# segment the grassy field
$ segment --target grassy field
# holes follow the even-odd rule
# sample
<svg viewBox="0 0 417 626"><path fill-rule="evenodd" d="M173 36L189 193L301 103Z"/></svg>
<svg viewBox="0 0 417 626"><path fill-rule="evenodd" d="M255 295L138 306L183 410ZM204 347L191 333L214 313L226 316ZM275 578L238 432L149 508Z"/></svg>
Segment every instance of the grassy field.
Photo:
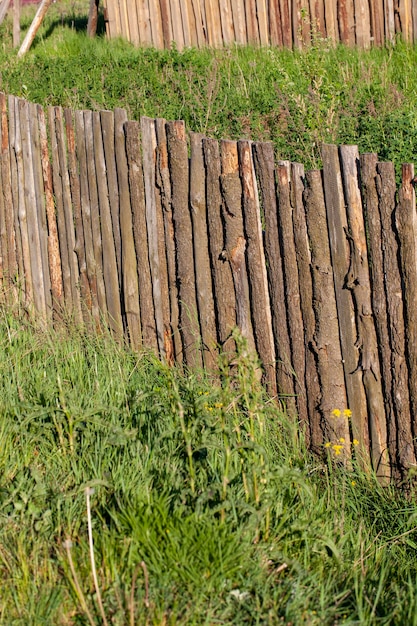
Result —
<svg viewBox="0 0 417 626"><path fill-rule="evenodd" d="M72 327L48 332L0 307L0 624L25 626L206 624L361 625L417 625L417 513L414 494L379 484L371 473L336 466L332 457L312 457L304 447L296 424L288 419L282 406L267 398L256 380L257 363L248 357L238 335L239 354L232 364L220 357L219 374L166 368L152 354L135 354L106 335L94 337ZM324 40L301 52L239 48L213 52L137 50L122 41L89 40L84 36L86 2L54 3L29 54L19 61L11 48L11 23L6 20L0 29L1 90L41 103L91 109L125 107L133 119L143 115L185 119L189 128L217 138L272 139L280 156L313 167L320 165L320 141L358 143L362 151L376 150L382 159L416 160L417 48L404 46L365 52L330 47ZM30 23L33 7L25 8L24 29Z"/></svg>
<svg viewBox="0 0 417 626"><path fill-rule="evenodd" d="M362 52L341 47L332 48L327 41L317 40L311 48L300 52L271 49L232 48L220 51L206 50L167 51L137 50L124 41L106 41L102 34L92 41L85 36L88 2L84 0L60 1L51 6L32 48L24 59L18 61L11 47L11 23L6 21L0 29L3 45L0 49L1 76L0 89L39 103L92 109L125 107L133 120L143 115L185 120L189 129L217 138L273 140L280 158L301 162L308 168L321 166L320 148L321 142L357 143L362 152L376 151L382 160L417 161L417 73L417 48L404 45ZM27 7L22 22L23 33L35 9Z"/></svg>
<svg viewBox="0 0 417 626"><path fill-rule="evenodd" d="M5 625L76 624L303 624L310 625L343 624L417 624L416 540L416 507L412 500L355 468L344 470L308 454L297 435L297 429L273 401L267 399L257 382L255 361L247 357L238 336L239 356L233 365L220 358L220 379L205 373L168 369L149 354L135 354L104 336L94 338L74 329L47 333L2 311L0 317L0 574L0 623Z"/></svg>

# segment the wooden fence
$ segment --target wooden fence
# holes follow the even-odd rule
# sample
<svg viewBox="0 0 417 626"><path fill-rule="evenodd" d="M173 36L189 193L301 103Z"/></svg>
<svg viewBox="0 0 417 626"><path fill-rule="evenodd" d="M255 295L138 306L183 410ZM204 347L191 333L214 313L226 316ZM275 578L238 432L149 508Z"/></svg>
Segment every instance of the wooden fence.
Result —
<svg viewBox="0 0 417 626"><path fill-rule="evenodd" d="M311 39L318 36L332 41L365 48L393 41L398 33L407 41L417 41L417 0L117 0L104 0L107 34L111 37L124 37L136 45L150 45L157 48L170 48L173 41L179 51L186 47L219 46L235 44L241 45L250 44L265 46L269 45L299 48L310 43Z"/></svg>
<svg viewBox="0 0 417 626"><path fill-rule="evenodd" d="M134 349L149 348L170 363L213 368L218 348L233 353L232 329L238 325L250 348L256 350L263 364L263 379L271 395L283 399L290 414L297 416L311 447L346 458L355 450L370 458L382 476L405 471L416 464L417 366L417 226L413 165L403 165L401 185L397 188L393 163L379 163L376 154L359 155L356 146L323 145L323 170L304 172L303 165L275 160L272 143L217 141L185 130L184 123L147 118L128 122L126 111L74 111L53 106L47 110L26 100L0 94L1 128L0 193L0 283L3 301L19 299L45 323L60 319L64 310L82 324L108 324L116 336L127 337Z"/></svg>

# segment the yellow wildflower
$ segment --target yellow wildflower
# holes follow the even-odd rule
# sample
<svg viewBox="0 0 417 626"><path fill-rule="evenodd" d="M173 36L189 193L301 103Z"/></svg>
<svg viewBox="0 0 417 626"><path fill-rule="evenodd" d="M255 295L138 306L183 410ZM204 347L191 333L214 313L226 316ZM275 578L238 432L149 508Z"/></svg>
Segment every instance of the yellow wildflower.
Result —
<svg viewBox="0 0 417 626"><path fill-rule="evenodd" d="M348 418L352 416L352 412L351 410L347 408L348 409L344 409L343 414L344 416Z"/></svg>
<svg viewBox="0 0 417 626"><path fill-rule="evenodd" d="M353 445L356 446L360 443L359 442L357 439L353 439Z"/></svg>
<svg viewBox="0 0 417 626"><path fill-rule="evenodd" d="M334 417L340 417L341 413L340 409L336 409L338 408L334 409L331 413Z"/></svg>
<svg viewBox="0 0 417 626"><path fill-rule="evenodd" d="M331 446L331 442L326 442L324 445L325 448L329 448Z"/></svg>
<svg viewBox="0 0 417 626"><path fill-rule="evenodd" d="M335 444L332 447L332 448L334 451L335 455L340 455L342 450L343 450L343 445Z"/></svg>
<svg viewBox="0 0 417 626"><path fill-rule="evenodd" d="M344 442L345 444L345 438L341 437L339 440L339 442L343 444Z"/></svg>

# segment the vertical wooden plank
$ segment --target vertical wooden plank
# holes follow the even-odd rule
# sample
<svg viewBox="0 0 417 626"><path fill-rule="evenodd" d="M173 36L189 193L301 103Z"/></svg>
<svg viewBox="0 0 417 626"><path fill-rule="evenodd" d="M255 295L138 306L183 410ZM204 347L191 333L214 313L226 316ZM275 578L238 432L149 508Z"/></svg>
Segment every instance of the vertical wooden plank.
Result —
<svg viewBox="0 0 417 626"><path fill-rule="evenodd" d="M220 183L221 170L220 165L220 153L218 141L205 138L203 142L203 147L206 172L206 191L208 238L216 315L218 339L221 350L229 353L233 351L231 332L236 324L236 316L233 280L230 266L225 257L225 246L222 216L222 201Z"/></svg>
<svg viewBox="0 0 417 626"><path fill-rule="evenodd" d="M152 33L150 21L149 8L148 0L136 0L136 8L140 41L141 45L152 45Z"/></svg>
<svg viewBox="0 0 417 626"><path fill-rule="evenodd" d="M10 284L10 273L8 260L9 256L8 249L9 247L6 224L6 213L10 213L11 208L5 204L4 196L2 192L3 188L3 175L0 167L0 301L2 302L8 299L8 291Z"/></svg>
<svg viewBox="0 0 417 626"><path fill-rule="evenodd" d="M94 261L94 268L97 291L97 300L101 316L107 325L108 319L107 310L106 293L103 275L103 253L100 220L97 183L97 177L94 150L93 123L93 118L92 111L84 111L84 123L87 175L88 181L89 203Z"/></svg>
<svg viewBox="0 0 417 626"><path fill-rule="evenodd" d="M65 295L65 299L69 298L68 302L71 312L74 314L77 321L81 321L82 316L79 289L79 271L75 247L75 236L67 158L67 151L63 121L62 108L56 106L51 113L51 122L53 121L56 140L57 159L56 166L56 174L54 178L54 187L56 182L61 196L59 204L57 205L59 234L60 238L61 259L65 258L67 265L67 269L62 263L62 268L66 276L66 282L64 282ZM66 256L62 257L62 246L66 246L65 255Z"/></svg>
<svg viewBox="0 0 417 626"><path fill-rule="evenodd" d="M287 319L287 309L284 294L284 285L281 250L278 223L276 187L275 182L275 169L273 144L257 142L254 146L254 159L256 174L258 178L260 195L265 223L264 243L272 317L272 323L275 342L278 396L285 403L287 411L293 418L297 417L295 401L295 394L290 342Z"/></svg>
<svg viewBox="0 0 417 626"><path fill-rule="evenodd" d="M267 8L268 0L256 0L257 19L258 23L260 45L265 47L269 45L269 33L268 16L268 12Z"/></svg>
<svg viewBox="0 0 417 626"><path fill-rule="evenodd" d="M398 198L395 213L395 221L399 242L401 278L403 289L405 324L406 352L409 375L408 379L412 417L417 414L417 328L415 322L415 314L417 303L417 222L415 191L413 186L414 174L414 166L410 164L403 164L401 185L398 191ZM414 448L416 455L416 429L413 423Z"/></svg>
<svg viewBox="0 0 417 626"><path fill-rule="evenodd" d="M346 444L350 441L348 420L343 415L339 418L332 415L332 411L336 408L343 410L347 405L347 400L339 334L339 326L335 295L329 242L327 231L326 211L321 172L316 170L306 173L306 187L304 192L305 212L308 231L308 238L311 255L312 301L314 310L315 326L310 348L315 351L320 388L320 395L312 395L321 417L322 436L325 443L329 442L333 444L340 442L340 438L344 439ZM312 430L312 448L318 449L322 442L318 424L314 423Z"/></svg>
<svg viewBox="0 0 417 626"><path fill-rule="evenodd" d="M131 41L130 36L130 22L129 17L128 4L129 0L118 0L119 2L120 9L121 27L121 31L122 37L126 39L127 41Z"/></svg>
<svg viewBox="0 0 417 626"><path fill-rule="evenodd" d="M355 32L354 7L353 0L339 0L338 5L338 22L339 26L340 40L344 45L353 46L355 43Z"/></svg>
<svg viewBox="0 0 417 626"><path fill-rule="evenodd" d="M246 0L245 3L246 20L247 28L247 43L252 45L256 45L260 43L259 35L259 31L257 19L256 6L256 0Z"/></svg>
<svg viewBox="0 0 417 626"><path fill-rule="evenodd" d="M159 256L159 251L157 210L155 193L156 169L156 144L155 121L146 117L141 117L142 149L143 153L142 157L145 193L146 220L147 226L148 236L149 258L152 282L153 296L158 343L159 351L162 356L165 352L164 339L165 333L163 309L163 297L160 278L161 274L161 264Z"/></svg>
<svg viewBox="0 0 417 626"><path fill-rule="evenodd" d="M159 2L155 0L149 0L149 12L152 35L152 46L159 49L163 49L164 45L164 37L163 32L162 19Z"/></svg>
<svg viewBox="0 0 417 626"><path fill-rule="evenodd" d="M311 254L307 233L306 215L303 198L305 175L303 165L293 162L290 169L291 179L291 199L295 250L296 254L299 282L300 303L304 329L305 359L305 374L309 428L310 432L310 445L317 450L320 443L320 430L321 416L319 412L317 399L320 398L320 391L314 346L315 319L313 305L312 269Z"/></svg>
<svg viewBox="0 0 417 626"><path fill-rule="evenodd" d="M330 39L333 43L337 43L339 40L339 34L337 20L336 4L335 0L325 0L324 3L325 15L326 37Z"/></svg>
<svg viewBox="0 0 417 626"><path fill-rule="evenodd" d="M204 366L209 369L213 369L216 363L216 351L217 337L215 321L214 301L211 276L207 225L206 188L204 159L202 144L203 134L190 133L190 204L192 223L197 303L201 333Z"/></svg>
<svg viewBox="0 0 417 626"><path fill-rule="evenodd" d="M288 48L292 48L293 44L292 31L291 4L291 0L279 0L280 4L280 11L282 27L282 31L283 43L284 47Z"/></svg>
<svg viewBox="0 0 417 626"><path fill-rule="evenodd" d="M130 41L133 45L138 46L140 45L141 41L139 29L138 18L136 4L136 0L131 0L129 8L129 23L130 37Z"/></svg>
<svg viewBox="0 0 417 626"><path fill-rule="evenodd" d="M387 428L377 340L371 301L371 295L366 237L361 196L358 175L359 155L357 146L340 146L340 159L342 171L349 230L347 232L350 248L350 264L346 280L345 287L351 291L356 312L357 344L359 351L358 369L362 371L362 379L367 401L369 431L371 443L371 456L374 469L381 478L390 478L390 467L387 440Z"/></svg>
<svg viewBox="0 0 417 626"><path fill-rule="evenodd" d="M173 41L172 22L170 0L159 0L160 9L161 15L161 20L163 35L163 44L166 49L170 49Z"/></svg>
<svg viewBox="0 0 417 626"><path fill-rule="evenodd" d="M133 349L137 350L141 345L142 339L140 319L137 262L133 233L132 212L130 199L124 125L127 120L127 114L125 110L116 108L114 112L115 132L115 150L120 203L120 231L122 247L122 273L123 281L122 285L124 304L124 313L126 317L126 324L130 343Z"/></svg>
<svg viewBox="0 0 417 626"><path fill-rule="evenodd" d="M233 279L236 302L236 314L237 324L243 336L247 341L249 350L255 351L256 347L254 339L251 316L249 287L245 255L247 244L244 229L242 210L242 187L239 172L237 142L223 140L220 145L221 169L221 188L223 200L223 219L225 226L225 255L230 264Z"/></svg>
<svg viewBox="0 0 417 626"><path fill-rule="evenodd" d="M189 48L192 44L191 29L190 21L188 0L181 0L180 5L181 17L182 25L184 40L184 46Z"/></svg>
<svg viewBox="0 0 417 626"><path fill-rule="evenodd" d="M120 293L116 256L113 236L108 187L101 127L99 112L93 112L93 135L95 166L97 177L97 185L102 245L103 280L105 285L106 303L109 325L116 339L122 339L123 335L123 326L121 310Z"/></svg>
<svg viewBox="0 0 417 626"><path fill-rule="evenodd" d="M230 0L219 0L219 4L222 34L223 44L227 46L235 42L235 33L233 25L233 20L232 9Z"/></svg>
<svg viewBox="0 0 417 626"><path fill-rule="evenodd" d="M179 121L168 123L166 127L171 183L171 198L175 236L177 260L177 275L180 304L180 328L183 344L183 351L186 364L190 366L201 366L201 354L199 348L201 337L198 319L193 250L192 238L193 238L191 218L189 208L189 174L188 151L184 123Z"/></svg>
<svg viewBox="0 0 417 626"><path fill-rule="evenodd" d="M209 45L215 47L221 46L223 42L222 37L221 20L219 4L219 0L205 0L205 6L206 20L208 36Z"/></svg>
<svg viewBox="0 0 417 626"><path fill-rule="evenodd" d="M13 211L13 223L15 235L16 251L17 273L16 279L18 283L18 288L25 292L25 283L24 252L22 242L18 215L19 207L19 180L17 160L16 147L17 128L16 127L16 98L12 96L8 96L9 122L9 148L10 164L11 196ZM3 137L5 131L4 118L2 121L2 129ZM1 116L4 117L4 111Z"/></svg>
<svg viewBox="0 0 417 626"><path fill-rule="evenodd" d="M52 308L55 318L62 314L63 298L63 287L58 232L55 211L55 206L53 194L53 188L52 171L49 156L49 148L44 110L41 106L37 106L37 115L39 126L39 134L41 154L43 183L43 188L45 196L45 205L47 228L47 240L48 260L51 288Z"/></svg>
<svg viewBox="0 0 417 626"><path fill-rule="evenodd" d="M271 45L275 46L282 47L283 43L282 32L280 5L279 0L269 0L268 5L269 36Z"/></svg>
<svg viewBox="0 0 417 626"><path fill-rule="evenodd" d="M370 46L370 22L369 5L367 0L354 0L355 23L356 33L356 44L361 48L368 49Z"/></svg>
<svg viewBox="0 0 417 626"><path fill-rule="evenodd" d="M294 47L301 49L301 48L309 43L310 37L310 29L309 27L310 21L308 0L292 0L292 17L293 37Z"/></svg>
<svg viewBox="0 0 417 626"><path fill-rule="evenodd" d="M354 309L350 292L345 287L346 277L348 273L350 256L349 248L346 235L347 229L347 219L338 152L336 145L323 144L322 148L324 189L331 255L340 333L340 338L348 402L348 407L352 412L351 424L353 438L358 440L364 459L370 454L366 398L362 382L362 372L358 369L359 359L359 351L356 343L357 339L357 333Z"/></svg>
<svg viewBox="0 0 417 626"><path fill-rule="evenodd" d="M175 42L176 48L180 51L184 48L184 35L182 21L181 11L180 0L171 0L171 11L172 29L173 41Z"/></svg>
<svg viewBox="0 0 417 626"><path fill-rule="evenodd" d="M414 438L413 420L410 409L410 397L408 385L409 372L406 355L406 341L403 294L401 274L399 264L399 246L396 233L393 227L393 220L395 213L397 187L396 189L395 170L393 163L376 163L376 183L380 221L381 239L381 246L383 253L383 280L386 293L387 313L387 320L390 352L387 369L392 378L392 396L396 421L391 426L390 433L397 445L397 454L392 456L401 469L406 471L415 464L415 453L412 442ZM386 338L381 338L380 344L382 349L381 353L383 360L385 353L381 342Z"/></svg>
<svg viewBox="0 0 417 626"><path fill-rule="evenodd" d="M76 146L79 168L80 193L82 222L85 250L86 268L91 297L91 312L97 328L100 326L100 317L97 292L97 287L96 266L94 254L91 215L89 196L87 169L87 160L85 130L84 118L83 111L75 111Z"/></svg>
<svg viewBox="0 0 417 626"><path fill-rule="evenodd" d="M163 229L158 224L158 230L162 233L158 252L160 260L160 274L164 274L162 283L167 292L164 296L162 305L163 315L165 350L167 357L171 352L179 364L182 360L182 343L179 328L179 302L176 269L176 252L174 228L171 199L171 185L168 158L168 153L166 133L166 120L160 118L155 121L156 141L156 186L159 193L158 212L160 203Z"/></svg>
<svg viewBox="0 0 417 626"><path fill-rule="evenodd" d="M67 141L67 149L68 167L71 195L71 201L74 219L75 239L75 245L74 249L77 257L79 272L79 277L81 305L84 321L88 323L92 307L91 293L87 271L83 224L82 219L80 181L78 169L78 164L75 141L74 114L69 108L64 109L65 130Z"/></svg>
<svg viewBox="0 0 417 626"><path fill-rule="evenodd" d="M10 159L9 128L7 112L7 103L5 94L0 92L1 135L1 144L0 165L2 185L2 191L4 206L9 208L5 212L5 223L8 246L8 284L10 291L11 301L16 301L16 283L18 272L15 226L15 214L12 190L12 176Z"/></svg>
<svg viewBox="0 0 417 626"><path fill-rule="evenodd" d="M106 31L107 37L112 38L119 36L118 23L120 22L120 18L118 15L118 7L117 3L110 0L103 0Z"/></svg>
<svg viewBox="0 0 417 626"><path fill-rule="evenodd" d="M138 271L138 282L141 324L143 345L157 353L158 347L153 298L151 274L149 263L148 236L146 217L145 197L140 140L140 122L129 121L124 124L126 139L126 150L129 178L129 183L133 222L133 229Z"/></svg>
<svg viewBox="0 0 417 626"><path fill-rule="evenodd" d="M417 41L417 1L415 0L411 0L412 12L412 41L415 42ZM382 11L380 9L381 15L382 16L383 15Z"/></svg>
<svg viewBox="0 0 417 626"><path fill-rule="evenodd" d="M232 11L232 15L234 27L235 39L236 43L242 45L246 45L248 41L246 22L245 0L233 0L231 5Z"/></svg>
<svg viewBox="0 0 417 626"><path fill-rule="evenodd" d="M361 154L361 170L362 194L366 213L367 235L370 257L370 272L372 288L372 307L374 312L383 381L385 406L387 421L387 436L391 462L398 476L398 470L403 475L416 461L412 444L411 419L407 378L407 367L405 358L403 306L400 274L398 264L398 246L392 226L392 218L395 206L396 185L393 165L389 164L381 170L386 172L386 179L379 174L377 179L377 154ZM378 195L377 184L381 195ZM400 347L400 360L398 352Z"/></svg>
<svg viewBox="0 0 417 626"><path fill-rule="evenodd" d="M312 38L318 37L321 38L325 38L326 36L325 9L323 0L310 0L309 7L310 5L311 32ZM343 7L345 3L345 0L339 0L339 7ZM352 38L354 42L354 31L352 31ZM353 11L352 13L352 22L353 20ZM353 0L349 0L349 2L353 2Z"/></svg>
<svg viewBox="0 0 417 626"><path fill-rule="evenodd" d="M395 0L394 5L395 27L396 33L401 33L403 41L412 41L412 15L411 0Z"/></svg>
<svg viewBox="0 0 417 626"><path fill-rule="evenodd" d="M369 5L370 17L371 39L371 44L378 46L381 46L384 42L384 11L383 0L373 0Z"/></svg>
<svg viewBox="0 0 417 626"><path fill-rule="evenodd" d="M244 230L247 242L246 253L251 305L251 312L256 349L263 365L264 373L263 379L270 393L275 396L277 391L276 382L275 359L275 351L272 327L271 310L268 287L262 231L261 214L257 184L252 155L252 142L240 140L238 144L239 168L242 187L242 197Z"/></svg>
<svg viewBox="0 0 417 626"><path fill-rule="evenodd" d="M395 39L395 30L394 7L394 0L384 0L384 19L385 35L385 39L387 42L394 43Z"/></svg>
<svg viewBox="0 0 417 626"><path fill-rule="evenodd" d="M195 33L196 41L195 45L199 48L201 48L207 44L204 26L204 20L200 0L189 0L189 6L192 6L188 9L193 15L193 21L195 29Z"/></svg>
<svg viewBox="0 0 417 626"><path fill-rule="evenodd" d="M291 357L295 380L295 389L297 409L300 423L309 443L309 432L308 413L305 383L305 372L306 368L305 357L304 331L300 303L299 280L293 228L293 212L290 199L290 163L282 161L278 163L276 171L277 181L278 209L278 221L281 251L282 251L284 287L291 351Z"/></svg>
<svg viewBox="0 0 417 626"><path fill-rule="evenodd" d="M29 120L29 130L31 142L32 163L36 204L37 221L39 237L40 253L45 294L45 314L47 319L51 322L52 314L51 281L50 277L48 260L47 223L45 205L42 164L41 154L40 133L38 118L38 106L33 103L29 103L29 108L28 112Z"/></svg>

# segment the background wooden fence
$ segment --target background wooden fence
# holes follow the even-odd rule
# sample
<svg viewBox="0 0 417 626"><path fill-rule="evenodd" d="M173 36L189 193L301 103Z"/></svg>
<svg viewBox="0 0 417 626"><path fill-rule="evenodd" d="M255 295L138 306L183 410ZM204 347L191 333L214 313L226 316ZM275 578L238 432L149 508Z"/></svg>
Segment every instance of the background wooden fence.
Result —
<svg viewBox="0 0 417 626"><path fill-rule="evenodd" d="M147 118L129 122L125 111L74 111L53 106L47 110L26 100L0 94L1 128L0 193L0 289L4 303L18 299L46 323L61 319L64 311L84 324L108 324L116 336L127 337L134 349L149 348L168 361L213 368L218 347L233 354L232 330L236 325L263 362L263 379L271 395L283 399L289 413L297 417L312 449L319 450L327 444L336 456L349 457L354 448L370 458L380 474L387 477L392 470L403 472L416 464L417 366L417 228L413 165L403 165L401 185L397 188L393 163L379 163L376 154L359 155L356 146L323 145L323 170L304 172L303 165L275 160L272 144L213 140L185 130L184 123Z"/></svg>
<svg viewBox="0 0 417 626"><path fill-rule="evenodd" d="M396 34L401 34L405 41L415 41L417 37L417 0L117 0L104 0L107 33L111 37L122 36L136 45L149 45L159 48L169 48L174 41L177 48L210 46L217 47L236 43L240 45L251 44L265 46L269 45L298 48L310 43L312 37L318 36L349 45L357 45L364 48L394 40Z"/></svg>

